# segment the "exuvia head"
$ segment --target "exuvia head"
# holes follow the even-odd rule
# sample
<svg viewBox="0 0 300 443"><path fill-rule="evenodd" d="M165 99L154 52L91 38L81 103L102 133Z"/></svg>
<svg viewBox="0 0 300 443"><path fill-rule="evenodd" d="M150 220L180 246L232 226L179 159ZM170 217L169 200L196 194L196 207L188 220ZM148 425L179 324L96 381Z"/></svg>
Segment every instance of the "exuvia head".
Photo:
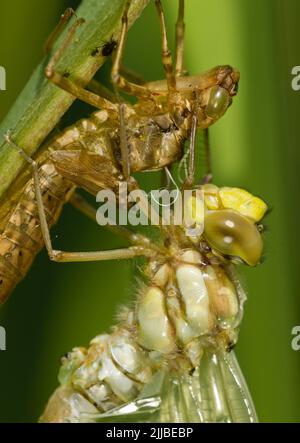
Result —
<svg viewBox="0 0 300 443"><path fill-rule="evenodd" d="M227 66L219 66L208 72L207 75L211 80L211 85L202 91L200 99L199 120L202 124L199 127L206 127L223 116L223 115L232 103L232 98L237 94L240 75L236 69L226 65ZM203 121L205 122L203 126Z"/></svg>

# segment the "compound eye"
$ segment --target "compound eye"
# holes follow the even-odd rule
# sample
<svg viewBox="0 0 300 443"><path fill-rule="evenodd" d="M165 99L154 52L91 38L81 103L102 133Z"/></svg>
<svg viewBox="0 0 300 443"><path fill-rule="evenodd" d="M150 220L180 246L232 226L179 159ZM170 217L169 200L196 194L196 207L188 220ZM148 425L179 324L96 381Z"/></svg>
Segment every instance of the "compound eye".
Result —
<svg viewBox="0 0 300 443"><path fill-rule="evenodd" d="M230 96L226 89L223 88L218 86L215 86L211 88L209 100L206 107L206 115L209 117L214 119L219 118L224 114L230 104L231 101Z"/></svg>
<svg viewBox="0 0 300 443"><path fill-rule="evenodd" d="M219 210L208 213L205 218L204 227L204 236L209 245L215 250L223 255L227 255L231 257L237 257L250 266L255 266L260 260L262 254L263 244L261 235L258 230L256 225L244 216L231 210Z"/></svg>

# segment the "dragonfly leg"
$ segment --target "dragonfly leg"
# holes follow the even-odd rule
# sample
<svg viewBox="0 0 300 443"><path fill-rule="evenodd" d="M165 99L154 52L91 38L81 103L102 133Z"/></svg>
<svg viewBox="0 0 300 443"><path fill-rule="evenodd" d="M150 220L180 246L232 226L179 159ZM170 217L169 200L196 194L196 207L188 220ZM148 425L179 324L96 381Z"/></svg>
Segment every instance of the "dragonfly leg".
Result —
<svg viewBox="0 0 300 443"><path fill-rule="evenodd" d="M66 91L78 99L98 109L104 109L108 110L112 112L118 112L115 104L103 97L99 96L99 95L80 86L75 82L67 78L55 71L51 67L50 69L46 68L46 78L57 86Z"/></svg>
<svg viewBox="0 0 300 443"><path fill-rule="evenodd" d="M124 69L122 65L122 60L125 48L126 38L128 30L128 12L131 2L132 1L128 0L125 6L122 18L122 25L121 34L115 57L113 63L111 74L111 80L114 87L124 91L125 92L130 95L133 95L139 98L150 98L153 96L153 92L147 87L142 85L141 78L135 79L136 83L131 82L126 79L122 74L122 70ZM136 76L131 72L129 76L126 73L126 67L124 74L131 78L133 79Z"/></svg>
<svg viewBox="0 0 300 443"><path fill-rule="evenodd" d="M131 244L143 246L147 248L153 247L153 242L151 246L151 240L147 237L143 235L133 232L123 226L116 226L112 224L105 225L105 227L112 232L127 239ZM76 192L71 196L69 201L75 208L92 220L96 222L96 212L97 212L96 208L89 203L86 199Z"/></svg>
<svg viewBox="0 0 300 443"><path fill-rule="evenodd" d="M167 35L164 14L162 5L160 0L155 0L156 7L159 15L161 32L162 36L162 58L164 69L166 74L166 78L169 92L171 93L176 91L176 80L173 69L171 52L168 45Z"/></svg>
<svg viewBox="0 0 300 443"><path fill-rule="evenodd" d="M122 27L120 39L113 65L111 74L111 78L115 91L119 107L120 135L120 146L122 166L122 171L126 181L130 175L130 167L129 154L126 133L126 127L124 111L124 105L119 93L119 89L122 89L128 93L138 96L140 95L140 88L147 89L142 86L136 85L127 81L121 74L122 59L125 47L126 37L128 30L128 13L131 1L129 0L126 3L122 18Z"/></svg>
<svg viewBox="0 0 300 443"><path fill-rule="evenodd" d="M103 97L113 103L117 103L117 98L115 94L101 83L94 79L93 79L88 83L87 87L90 91L102 97ZM128 78L135 79L135 81L139 84L144 84L145 80L138 74L131 70L126 67L122 66L121 69L122 74Z"/></svg>
<svg viewBox="0 0 300 443"><path fill-rule="evenodd" d="M193 185L195 172L195 149L196 137L198 122L198 118L199 96L199 91L200 90L196 89L195 94L196 95L193 114L192 117L191 134L190 138L189 155L188 174L184 184L185 187L190 187Z"/></svg>
<svg viewBox="0 0 300 443"><path fill-rule="evenodd" d="M77 19L70 28L64 41L51 58L45 70L45 75L48 80L57 86L73 95L77 98L99 109L106 109L112 111L117 112L117 108L110 100L84 88L75 81L69 78L69 73L60 74L55 70L55 66L60 59L62 55L72 41L78 27L84 23L84 19ZM54 32L50 37L46 46L48 51L52 46L53 42L61 32L62 28L71 16L71 11L67 14L63 15L61 20L63 23L58 25L58 26Z"/></svg>
<svg viewBox="0 0 300 443"><path fill-rule="evenodd" d="M67 8L63 14L62 14L59 22L54 30L50 35L47 40L44 46L44 51L47 55L48 54L50 53L56 41L63 31L70 20L74 15L76 15L75 11L71 8ZM75 28L74 33L76 30Z"/></svg>
<svg viewBox="0 0 300 443"><path fill-rule="evenodd" d="M204 145L206 161L206 173L202 180L202 184L210 183L212 180L213 176L212 172L211 155L210 143L209 134L209 129L205 127L204 132Z"/></svg>
<svg viewBox="0 0 300 443"><path fill-rule="evenodd" d="M90 91L108 100L113 103L117 103L117 98L115 94L95 79L93 79L88 83L87 87ZM126 67L122 66L121 69L121 73L128 79L130 79L136 83L141 85L145 83L145 80L137 73Z"/></svg>
<svg viewBox="0 0 300 443"><path fill-rule="evenodd" d="M19 153L31 166L33 171L34 185L35 192L38 211L40 221L40 225L43 237L48 254L51 260L58 262L75 262L98 261L118 259L127 259L139 256L149 256L153 255L153 249L147 249L143 246L132 246L128 248L102 251L82 252L69 252L53 249L49 227L47 221L40 184L40 180L38 168L38 164L30 157L26 154L24 150L15 143L12 139L9 132L5 136L6 142L16 149Z"/></svg>
<svg viewBox="0 0 300 443"><path fill-rule="evenodd" d="M185 32L184 15L184 11L185 1L183 0L179 0L178 19L177 18L176 29L176 58L175 73L176 77L178 77L186 75L186 71L185 71L183 66L184 62L184 36Z"/></svg>
<svg viewBox="0 0 300 443"><path fill-rule="evenodd" d="M131 259L140 256L149 256L149 257L153 255L153 251L149 248L148 250L143 247L135 246L130 246L132 247L119 249L101 251L81 252L69 252L58 250L52 250L49 256L52 261L59 262L78 262L101 261L114 260L127 259Z"/></svg>
<svg viewBox="0 0 300 443"><path fill-rule="evenodd" d="M121 156L122 170L125 180L127 180L130 176L130 169L129 152L126 133L126 125L124 111L124 104L120 102L119 105L119 110L120 132L120 146Z"/></svg>

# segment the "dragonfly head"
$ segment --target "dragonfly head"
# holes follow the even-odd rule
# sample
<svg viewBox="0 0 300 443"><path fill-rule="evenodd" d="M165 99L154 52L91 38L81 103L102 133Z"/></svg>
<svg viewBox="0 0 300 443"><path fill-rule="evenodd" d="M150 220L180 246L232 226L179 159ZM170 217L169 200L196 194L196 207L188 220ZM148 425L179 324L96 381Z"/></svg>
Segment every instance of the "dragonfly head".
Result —
<svg viewBox="0 0 300 443"><path fill-rule="evenodd" d="M260 262L263 250L263 243L260 222L267 210L267 206L264 201L244 190L239 188L231 188L227 187L219 188L213 185L204 185L204 192L205 205L204 228L203 237L215 253L233 261L241 261L250 266L255 266Z"/></svg>
<svg viewBox="0 0 300 443"><path fill-rule="evenodd" d="M210 71L211 78L215 79L214 83L203 92L201 99L202 107L205 105L204 110L206 124L209 122L213 122L219 119L226 111L232 103L232 98L237 94L240 75L238 71L230 66L219 66ZM203 119L199 118L198 121L202 123ZM199 111L203 113L203 110Z"/></svg>

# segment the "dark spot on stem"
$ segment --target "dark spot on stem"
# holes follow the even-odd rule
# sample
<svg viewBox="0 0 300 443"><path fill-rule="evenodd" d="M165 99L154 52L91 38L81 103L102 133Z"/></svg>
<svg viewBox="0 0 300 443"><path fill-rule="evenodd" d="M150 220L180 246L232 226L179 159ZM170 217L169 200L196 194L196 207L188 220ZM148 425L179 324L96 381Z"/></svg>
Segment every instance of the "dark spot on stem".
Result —
<svg viewBox="0 0 300 443"><path fill-rule="evenodd" d="M110 56L117 47L117 41L116 41L113 39L111 39L111 40L105 43L102 47L102 56L106 56L104 57Z"/></svg>

